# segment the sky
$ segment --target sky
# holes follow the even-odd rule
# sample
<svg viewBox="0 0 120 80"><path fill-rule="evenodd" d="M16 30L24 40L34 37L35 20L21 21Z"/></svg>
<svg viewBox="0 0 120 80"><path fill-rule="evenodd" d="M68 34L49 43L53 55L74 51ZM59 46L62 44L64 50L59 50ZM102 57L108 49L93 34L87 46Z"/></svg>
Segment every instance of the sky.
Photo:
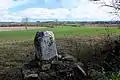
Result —
<svg viewBox="0 0 120 80"><path fill-rule="evenodd" d="M19 22L24 18L26 17L29 18L29 21L38 21L36 20L42 21L51 20L55 20L57 19L62 21L66 20L73 21L103 21L112 20L113 16L113 15L107 13L113 9L105 7L104 8L99 5L101 4L97 4L92 2L88 0L1 0L0 5L0 21L3 22L10 22L14 21ZM106 0L109 1L111 0Z"/></svg>

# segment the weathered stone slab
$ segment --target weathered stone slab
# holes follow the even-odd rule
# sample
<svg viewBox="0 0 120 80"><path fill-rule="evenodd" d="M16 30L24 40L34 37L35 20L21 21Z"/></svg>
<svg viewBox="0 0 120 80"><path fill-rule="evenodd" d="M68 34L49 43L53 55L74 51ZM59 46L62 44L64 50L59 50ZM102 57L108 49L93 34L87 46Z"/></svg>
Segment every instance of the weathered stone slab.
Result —
<svg viewBox="0 0 120 80"><path fill-rule="evenodd" d="M78 62L77 61L73 56L66 54L58 55L57 52L55 41L54 35L52 31L44 31L42 32L37 32L34 40L34 44L36 53L34 54L36 54L36 58L35 59L30 61L28 64L24 65L24 67L22 69L23 78L26 80L32 79L35 78L35 80L62 80L66 80L70 79L73 80L74 77L74 80L81 80L82 76L86 76L86 74L82 67L83 67L82 63ZM57 61L56 59L57 57Z"/></svg>
<svg viewBox="0 0 120 80"><path fill-rule="evenodd" d="M54 35L52 31L45 31L43 32L37 32L35 37L34 41L36 52L36 57L40 60L51 60L49 59L53 58L58 55L57 52L55 41Z"/></svg>

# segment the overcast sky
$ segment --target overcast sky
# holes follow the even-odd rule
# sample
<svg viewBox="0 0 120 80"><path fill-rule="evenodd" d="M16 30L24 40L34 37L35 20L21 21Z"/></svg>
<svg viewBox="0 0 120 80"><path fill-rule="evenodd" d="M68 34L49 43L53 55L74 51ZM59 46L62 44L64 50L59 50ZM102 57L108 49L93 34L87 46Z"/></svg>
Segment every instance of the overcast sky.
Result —
<svg viewBox="0 0 120 80"><path fill-rule="evenodd" d="M108 13L111 9L109 8L101 8L100 5L94 3L87 0L20 0L16 1L12 0L0 0L0 21L21 21L22 18L27 17L31 20L29 21L42 20L52 20L56 19L61 20L74 20L85 21L102 20L111 20L113 16Z"/></svg>

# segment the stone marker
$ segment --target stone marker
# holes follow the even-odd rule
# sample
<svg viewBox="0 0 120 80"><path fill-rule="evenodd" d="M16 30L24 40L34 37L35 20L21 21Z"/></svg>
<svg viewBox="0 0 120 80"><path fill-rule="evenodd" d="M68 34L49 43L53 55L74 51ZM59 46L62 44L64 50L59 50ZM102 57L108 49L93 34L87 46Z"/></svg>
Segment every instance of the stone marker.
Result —
<svg viewBox="0 0 120 80"><path fill-rule="evenodd" d="M40 60L40 61L43 60L49 60L55 57L56 56L58 56L56 47L54 35L52 31L46 31L42 32L37 32L35 37L34 42L36 53L36 58Z"/></svg>
<svg viewBox="0 0 120 80"><path fill-rule="evenodd" d="M84 75L85 76L87 75L83 69L82 66L83 66L82 63L78 62L73 56L66 54L62 55L58 55L56 47L54 35L52 31L44 31L42 32L37 32L34 40L35 52L36 52L35 55L35 60L31 60L28 64L24 65L22 69L23 79L25 80L30 78L34 78L37 80L82 80L79 78L81 78L80 74ZM73 78L75 79L70 79ZM36 79L37 77L38 79Z"/></svg>

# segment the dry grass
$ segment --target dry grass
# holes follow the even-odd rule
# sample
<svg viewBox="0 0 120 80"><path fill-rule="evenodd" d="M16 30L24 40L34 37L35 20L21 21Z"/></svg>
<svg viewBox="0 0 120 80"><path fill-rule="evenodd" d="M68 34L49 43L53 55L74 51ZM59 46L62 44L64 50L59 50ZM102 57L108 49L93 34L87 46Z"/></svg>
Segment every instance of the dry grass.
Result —
<svg viewBox="0 0 120 80"><path fill-rule="evenodd" d="M7 68L11 68L22 67L23 64L28 61L34 58L34 45L32 40L28 41L20 41L22 42L18 41L20 42L17 41L5 43L0 44L0 70L3 70ZM88 45L90 45L90 41L91 42L94 40L94 42L98 42L98 39L97 41L95 37L93 40L93 36L92 38L86 39L86 42L84 39L86 38L62 38L56 39L57 48L59 53L66 53L71 54L81 60L85 59L84 58L83 56L85 56L86 54L90 54L89 55L93 53L90 51L94 50ZM79 58L82 57L81 59Z"/></svg>
<svg viewBox="0 0 120 80"><path fill-rule="evenodd" d="M15 27L0 27L0 31L10 31L21 30L25 30L25 27L23 26L21 27L17 26ZM28 25L27 29L29 30L34 29L38 29L45 28L47 27L29 27Z"/></svg>
<svg viewBox="0 0 120 80"><path fill-rule="evenodd" d="M84 64L88 66L89 64L89 68L94 68L94 69L97 67L93 67L98 64L99 64L104 56L102 58L101 51L105 48L104 45L105 39L101 37L102 38L94 37L96 38L91 37L87 38L88 37L81 38L77 38L79 37L75 38L74 37L72 38L62 38L56 39L57 48L60 55L62 53L67 53L72 55L76 57L79 61L83 62ZM19 42L15 41L12 43L6 43L0 44L0 73L4 72L6 69L15 68L20 68L27 62L34 58L34 45L32 40L28 41L23 41ZM110 38L113 40L116 38Z"/></svg>

